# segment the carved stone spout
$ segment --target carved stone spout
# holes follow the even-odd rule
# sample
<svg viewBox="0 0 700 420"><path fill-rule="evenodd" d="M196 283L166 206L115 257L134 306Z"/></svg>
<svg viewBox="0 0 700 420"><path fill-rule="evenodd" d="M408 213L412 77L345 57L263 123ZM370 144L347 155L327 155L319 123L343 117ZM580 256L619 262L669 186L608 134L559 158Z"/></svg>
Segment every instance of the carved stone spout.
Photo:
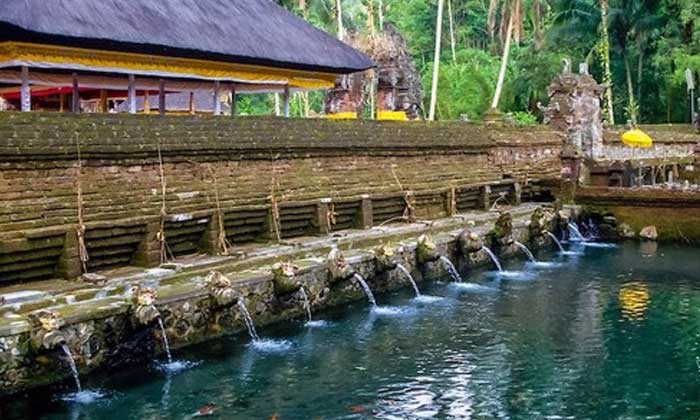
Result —
<svg viewBox="0 0 700 420"><path fill-rule="evenodd" d="M230 279L218 271L210 271L205 279L205 285L208 289L209 295L216 305L220 307L230 306L238 300L239 295L232 287L232 283Z"/></svg>
<svg viewBox="0 0 700 420"><path fill-rule="evenodd" d="M532 241L544 235L548 232L549 228L554 217L552 213L547 211L541 207L537 207L533 213L530 220L529 227L529 236Z"/></svg>
<svg viewBox="0 0 700 420"><path fill-rule="evenodd" d="M296 277L296 271L300 268L289 262L281 262L273 265L272 270L273 278L274 294L277 296L289 295L298 292L302 285L301 281Z"/></svg>
<svg viewBox="0 0 700 420"><path fill-rule="evenodd" d="M482 249L484 244L482 238L475 232L470 231L466 229L460 233L459 238L459 243L460 249L463 255L468 256L471 254L478 252Z"/></svg>
<svg viewBox="0 0 700 420"><path fill-rule="evenodd" d="M158 295L156 290L150 287L142 288L138 286L134 286L130 291L130 298L133 310L132 314L135 321L139 324L145 326L149 325L155 322L161 315L155 304Z"/></svg>
<svg viewBox="0 0 700 420"><path fill-rule="evenodd" d="M41 349L52 350L66 343L67 339L66 335L59 329L64 325L64 321L58 313L47 310L41 310L27 315L32 327L30 335L33 345Z"/></svg>
<svg viewBox="0 0 700 420"><path fill-rule="evenodd" d="M495 223L494 228L491 233L494 245L502 247L507 246L513 243L512 230L513 230L512 223L512 217L509 212L501 213L499 217Z"/></svg>
<svg viewBox="0 0 700 420"><path fill-rule="evenodd" d="M391 248L383 244L376 247L373 251L378 271L383 272L391 271L397 268L399 262L397 256Z"/></svg>
<svg viewBox="0 0 700 420"><path fill-rule="evenodd" d="M334 247L329 253L327 257L327 265L330 275L331 282L333 283L350 279L356 272L348 262L346 261L344 256L340 250Z"/></svg>
<svg viewBox="0 0 700 420"><path fill-rule="evenodd" d="M429 236L424 234L418 238L416 250L417 260L418 264L423 264L437 261L441 256L438 252L435 244Z"/></svg>

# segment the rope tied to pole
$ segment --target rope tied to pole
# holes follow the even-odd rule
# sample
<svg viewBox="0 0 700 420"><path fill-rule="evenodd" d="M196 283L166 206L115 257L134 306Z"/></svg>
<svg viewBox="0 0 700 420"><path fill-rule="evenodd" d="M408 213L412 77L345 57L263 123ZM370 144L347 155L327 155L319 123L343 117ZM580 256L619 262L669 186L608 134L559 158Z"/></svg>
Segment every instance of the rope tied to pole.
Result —
<svg viewBox="0 0 700 420"><path fill-rule="evenodd" d="M76 141L77 159L78 157L77 166L76 182L77 194L77 226L76 231L78 247L78 252L83 274L88 272L87 263L89 260L89 256L85 240L85 235L86 227L83 220L83 209L82 186L82 161L79 137L78 131L75 135Z"/></svg>

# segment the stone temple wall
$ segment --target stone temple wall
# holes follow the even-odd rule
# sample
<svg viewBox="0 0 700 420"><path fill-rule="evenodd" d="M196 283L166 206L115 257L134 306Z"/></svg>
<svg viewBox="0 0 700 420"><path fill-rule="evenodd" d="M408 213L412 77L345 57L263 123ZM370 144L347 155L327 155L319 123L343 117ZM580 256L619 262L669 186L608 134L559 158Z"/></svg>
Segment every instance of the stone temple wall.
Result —
<svg viewBox="0 0 700 420"><path fill-rule="evenodd" d="M159 264L160 243L157 237L162 219L167 245L175 256L205 251L214 254L221 231L234 247L280 236L285 239L399 220L410 206L416 218L438 217L472 208L483 208L480 199L486 194L486 203L494 201L502 193L510 196L515 188L526 195L543 183L558 181L562 135L546 127L501 127L489 128L463 123L410 123L363 121L291 120L272 118L244 118L234 119L194 116L170 117L1 113L0 124L0 284L59 277L74 278L81 274L78 237L78 189L82 195L82 217L89 272L127 266L154 266ZM162 161L163 183L160 175L159 150ZM165 184L165 213L161 211ZM82 159L78 169L78 148Z"/></svg>

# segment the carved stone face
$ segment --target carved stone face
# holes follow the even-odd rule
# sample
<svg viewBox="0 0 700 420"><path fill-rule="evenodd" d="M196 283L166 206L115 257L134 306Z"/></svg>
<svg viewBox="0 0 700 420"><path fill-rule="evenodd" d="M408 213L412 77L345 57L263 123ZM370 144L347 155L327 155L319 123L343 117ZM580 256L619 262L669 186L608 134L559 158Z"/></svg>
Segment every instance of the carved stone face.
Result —
<svg viewBox="0 0 700 420"><path fill-rule="evenodd" d="M512 217L510 213L506 212L500 215L495 224L494 228L492 232L494 237L496 241L499 245L507 245L513 242L512 233Z"/></svg>
<svg viewBox="0 0 700 420"><path fill-rule="evenodd" d="M480 251L483 247L483 241L479 235L475 232L473 232L466 230L460 234L459 239L460 245L463 255L468 255Z"/></svg>
<svg viewBox="0 0 700 420"><path fill-rule="evenodd" d="M289 262L282 262L280 263L276 263L272 268L274 292L277 296L293 293L299 290L303 286L295 274L299 267Z"/></svg>
<svg viewBox="0 0 700 420"><path fill-rule="evenodd" d="M331 276L331 281L335 282L336 281L346 280L353 276L355 273L354 269L347 263L344 256L340 250L334 247L329 253L327 257L327 266Z"/></svg>
<svg viewBox="0 0 700 420"><path fill-rule="evenodd" d="M398 262L395 254L393 250L385 245L380 245L373 250L377 266L378 271L389 271L394 270L398 266Z"/></svg>
<svg viewBox="0 0 700 420"><path fill-rule="evenodd" d="M33 328L31 334L32 340L35 345L40 348L44 348L49 350L59 346L66 342L66 338L60 329L64 325L64 321L58 313L47 310L43 310L33 313L28 316Z"/></svg>
<svg viewBox="0 0 700 420"><path fill-rule="evenodd" d="M422 235L418 238L416 250L418 262L422 264L435 261L439 259L440 255L437 251L436 245L428 235Z"/></svg>
<svg viewBox="0 0 700 420"><path fill-rule="evenodd" d="M133 315L137 322L142 325L148 325L152 323L160 317L160 313L154 304L157 299L157 291L151 287L143 288L136 286L130 290L132 306L134 306Z"/></svg>
<svg viewBox="0 0 700 420"><path fill-rule="evenodd" d="M211 271L206 277L204 282L209 292L210 297L220 306L226 306L231 304L238 299L238 294L232 287L232 283L230 279L218 271Z"/></svg>

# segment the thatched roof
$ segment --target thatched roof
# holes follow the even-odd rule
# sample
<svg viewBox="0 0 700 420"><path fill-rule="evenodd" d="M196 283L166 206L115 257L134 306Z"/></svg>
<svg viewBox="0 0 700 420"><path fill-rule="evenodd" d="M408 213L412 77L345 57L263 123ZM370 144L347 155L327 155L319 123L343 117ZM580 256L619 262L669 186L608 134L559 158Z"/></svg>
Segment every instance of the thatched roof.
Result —
<svg viewBox="0 0 700 420"><path fill-rule="evenodd" d="M253 64L290 69L343 74L364 70L374 66L368 57L313 26L269 0L2 0L0 11L0 41L22 41L56 45L202 59L243 64Z"/></svg>

